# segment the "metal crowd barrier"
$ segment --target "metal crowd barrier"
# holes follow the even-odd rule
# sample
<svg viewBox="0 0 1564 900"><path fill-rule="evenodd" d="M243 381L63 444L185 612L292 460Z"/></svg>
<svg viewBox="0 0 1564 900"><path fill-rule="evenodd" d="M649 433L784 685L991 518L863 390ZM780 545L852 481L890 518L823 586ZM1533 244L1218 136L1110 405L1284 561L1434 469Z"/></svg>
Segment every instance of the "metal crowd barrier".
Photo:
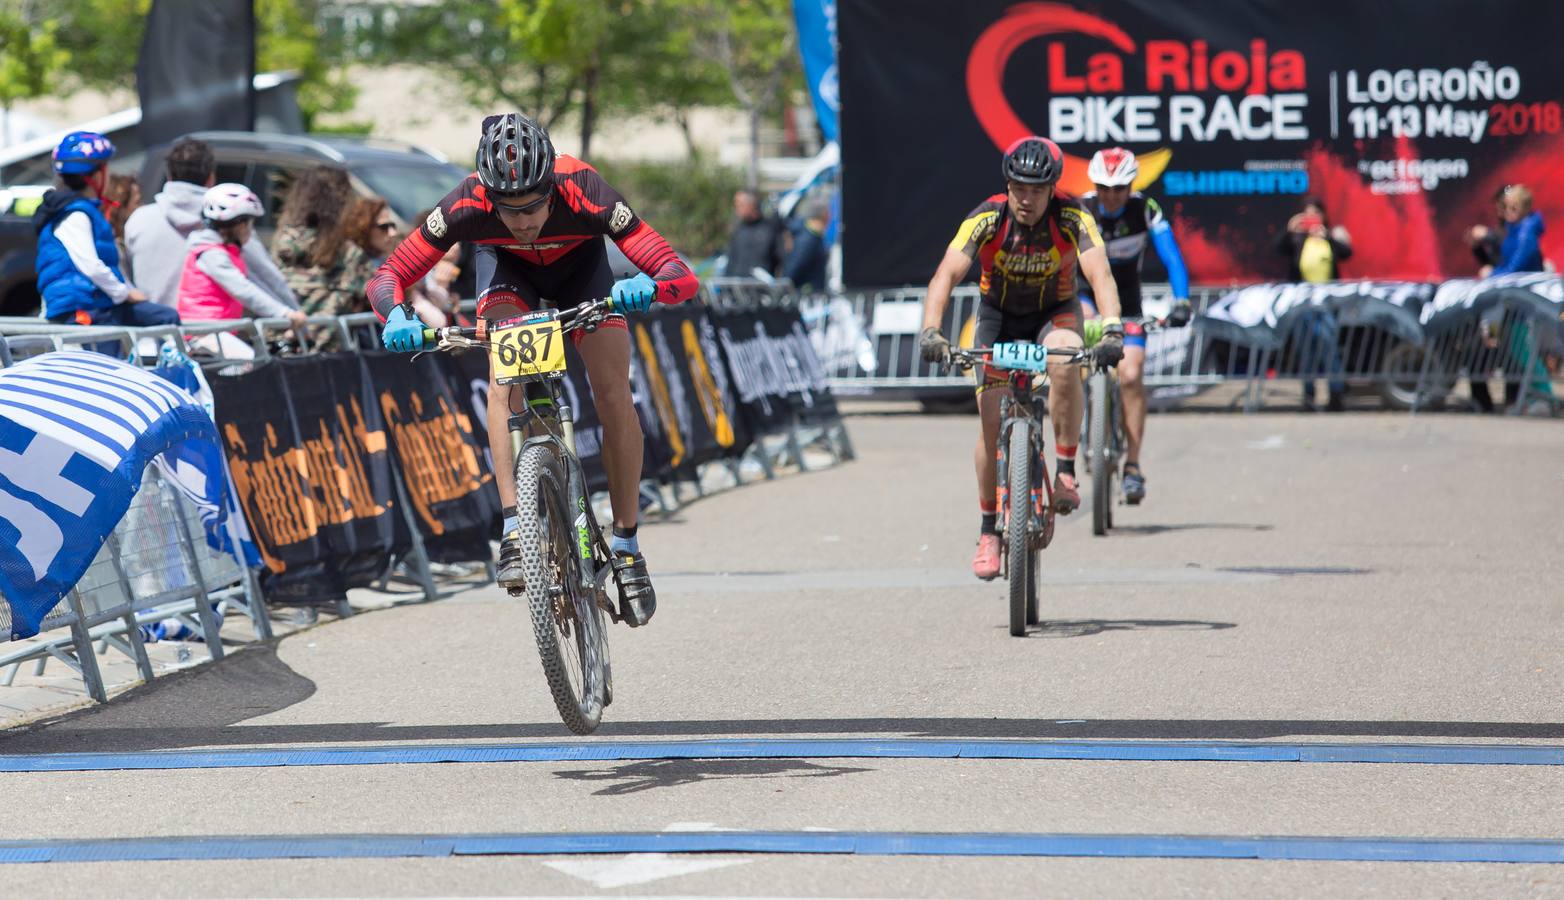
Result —
<svg viewBox="0 0 1564 900"><path fill-rule="evenodd" d="M245 613L258 640L271 639L273 632L256 574L206 546L197 509L151 465L130 507L78 584L45 618L38 636L0 654L0 686L11 686L22 665L31 663L40 676L52 659L78 672L92 698L104 703L107 691L94 653L115 649L133 659L143 680L151 681L154 672L138 626L170 619L180 620L201 634L212 660L223 656L219 627L226 611ZM207 321L151 328L60 325L29 318L0 318L0 368L42 353L71 348L97 349L150 366L156 364L163 339L176 339L207 371L245 366L277 356L378 345L380 321L372 312L334 317L310 317L305 341L282 340L294 326L285 318ZM820 446L836 463L853 457L852 445L840 420L807 425L794 419L782 432L759 436L743 458L718 460L663 482L643 482L642 495L666 516L688 502L680 487L690 485L696 498L706 495L706 476L718 468L729 472L735 486L745 483L745 470L758 468L768 480L787 464L808 471L807 447ZM431 562L400 479L396 485L412 539L408 557L391 560L376 587L384 592L399 569L417 585L426 601L443 597L438 581L447 569ZM774 305L793 302L783 295L736 285L721 294L706 293L708 303ZM9 610L0 603L0 628L9 629ZM476 303L467 300L457 312L472 315ZM592 498L606 515L607 494ZM486 566L487 581L495 578L492 560ZM338 613L351 616L352 608L343 603Z"/></svg>
<svg viewBox="0 0 1564 900"><path fill-rule="evenodd" d="M129 508L77 585L43 620L38 637L0 654L0 685L11 686L22 664L33 662L35 674L42 675L50 658L65 664L79 673L90 696L102 703L107 693L91 646L97 642L101 653L112 647L133 659L144 681L154 677L139 626L172 618L183 621L201 634L212 660L224 655L218 631L221 614L234 607L246 614L258 639L270 639L272 631L254 572L192 537L203 531L198 511L176 488L166 485L156 466L149 466ZM154 362L161 339L179 335L176 327L132 329L52 325L32 319L0 319L0 368L44 352L79 346L118 345L124 354ZM0 627L9 633L9 611L0 605ZM51 636L50 632L65 628L68 634Z"/></svg>
<svg viewBox="0 0 1564 900"><path fill-rule="evenodd" d="M1564 410L1563 387L1550 374L1543 360L1564 355L1559 323L1538 319L1520 307L1505 306L1481 320L1429 335L1422 344L1414 343L1374 323L1343 314L1297 316L1272 343L1247 343L1214 337L1201 327L1162 329L1148 336L1144 377L1153 406L1189 405L1254 411L1276 404L1295 408L1307 383L1340 381L1351 394L1373 393L1385 409L1414 411L1447 405L1462 379L1472 384L1470 397L1481 407L1490 395L1490 381L1502 382L1504 398L1493 403L1520 414L1544 402L1555 415ZM717 303L796 304L803 313L835 395L933 402L970 396L972 376L942 373L919 358L918 338L926 289L918 286L828 294L795 292L787 281L770 284L750 279L712 279ZM970 344L972 317L979 301L977 287L965 283L955 288L942 328L948 336ZM1147 314L1161 315L1172 305L1167 284L1147 284L1142 291ZM1234 288L1198 285L1189 291L1197 315Z"/></svg>
<svg viewBox="0 0 1564 900"><path fill-rule="evenodd" d="M819 447L829 454L833 465L855 458L855 451L845 424L839 414L824 421L804 423L795 412L779 433L755 435L754 443L740 460L723 460L713 464L728 468L737 482L741 483L741 465L750 462L757 464L767 479L774 479L777 467L791 463L802 471L810 469L804 451L810 447ZM710 308L737 310L775 308L795 309L799 311L821 361L821 370L808 373L818 387L839 395L837 381L830 376L831 367L825 362L807 304L801 304L799 294L787 279L766 283L757 279L718 276L702 279L698 297ZM699 490L700 481L698 472L695 484Z"/></svg>

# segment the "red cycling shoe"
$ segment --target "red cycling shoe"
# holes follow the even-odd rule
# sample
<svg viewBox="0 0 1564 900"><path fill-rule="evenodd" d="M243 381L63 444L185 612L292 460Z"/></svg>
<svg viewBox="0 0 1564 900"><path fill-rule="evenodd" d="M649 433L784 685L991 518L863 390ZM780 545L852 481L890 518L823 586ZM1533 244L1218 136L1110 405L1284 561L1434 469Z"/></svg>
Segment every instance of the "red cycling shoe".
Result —
<svg viewBox="0 0 1564 900"><path fill-rule="evenodd" d="M1056 476L1053 488L1053 505L1055 512L1061 515L1067 515L1080 507L1081 499L1076 487L1076 482L1074 476L1061 473Z"/></svg>
<svg viewBox="0 0 1564 900"><path fill-rule="evenodd" d="M972 566L974 575L982 580L991 580L997 577L1000 571L1000 548L999 535L992 533L982 533L979 539Z"/></svg>

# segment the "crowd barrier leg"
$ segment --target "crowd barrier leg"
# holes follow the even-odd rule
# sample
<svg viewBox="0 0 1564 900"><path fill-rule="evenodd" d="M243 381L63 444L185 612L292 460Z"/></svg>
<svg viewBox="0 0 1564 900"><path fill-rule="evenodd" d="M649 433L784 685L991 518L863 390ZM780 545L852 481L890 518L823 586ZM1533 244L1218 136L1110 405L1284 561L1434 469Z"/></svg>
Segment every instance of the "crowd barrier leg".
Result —
<svg viewBox="0 0 1564 900"><path fill-rule="evenodd" d="M1410 409L1408 414L1415 417L1421 406L1425 392L1430 390L1428 379L1434 357L1434 341L1426 341L1423 358Z"/></svg>
<svg viewBox="0 0 1564 900"><path fill-rule="evenodd" d="M802 446L799 436L799 420L796 414L791 415L786 433L786 447L801 472L808 472L809 468L805 460Z"/></svg>
<svg viewBox="0 0 1564 900"><path fill-rule="evenodd" d="M74 615L70 628L75 655L74 660L68 655L51 647L50 652L79 673L90 696L99 703L107 703L106 689L99 669L89 633L85 623L86 617L79 592L73 588L68 595L68 602ZM39 659L38 674L42 673L44 658Z"/></svg>
<svg viewBox="0 0 1564 900"><path fill-rule="evenodd" d="M734 481L734 487L742 486L744 483L741 464L742 456L738 458L726 457L721 460L721 464L727 469Z"/></svg>
<svg viewBox="0 0 1564 900"><path fill-rule="evenodd" d="M753 453L758 461L767 480L775 480L776 474L769 452L765 445L765 435L757 434L753 444L747 453Z"/></svg>
<svg viewBox="0 0 1564 900"><path fill-rule="evenodd" d="M183 564L194 579L196 598L196 614L210 658L215 661L223 658L224 653L221 642L219 627L214 615L196 557L196 552L188 522L176 505L172 511L179 537L179 550ZM162 498L166 508L171 501L177 504L177 495L170 497L170 492L165 492Z"/></svg>
<svg viewBox="0 0 1564 900"><path fill-rule="evenodd" d="M1251 368L1246 389L1243 393L1243 410L1245 414L1252 414L1260 407L1265 373L1269 363L1270 349L1263 349L1258 352L1258 363L1254 362L1255 356L1251 355Z"/></svg>
<svg viewBox="0 0 1564 900"><path fill-rule="evenodd" d="M1519 359L1515 360L1515 367L1520 383L1516 393L1516 400L1509 410L1510 415L1524 415L1527 408L1528 395L1534 385L1535 371L1540 359L1540 340L1536 329L1528 321L1525 325L1527 336L1527 352ZM1512 348L1516 342L1512 339L1509 342Z"/></svg>
<svg viewBox="0 0 1564 900"><path fill-rule="evenodd" d="M837 462L856 460L856 452L845 422L840 418L836 418L831 427L832 441Z"/></svg>
<svg viewBox="0 0 1564 900"><path fill-rule="evenodd" d="M674 490L674 500L671 504L662 484L658 480L644 479L639 483L639 492L641 497L651 500L658 508L661 515L665 517L673 514L678 509L677 492Z"/></svg>
<svg viewBox="0 0 1564 900"><path fill-rule="evenodd" d="M154 677L151 661L147 654L138 623L135 617L134 602L121 618L125 625L128 644L116 647L132 657L135 661L144 681L150 683ZM105 541L116 576L121 584L126 586L127 595L129 594L131 582L124 569L122 560L120 540L116 529L110 533ZM105 643L109 642L109 638L105 638ZM127 596L129 600L135 599Z"/></svg>
<svg viewBox="0 0 1564 900"><path fill-rule="evenodd" d="M397 494L397 501L402 510L404 520L410 532L411 550L407 561L411 562L427 602L439 599L438 589L435 583L426 546L423 540L402 478L398 469L394 478ZM347 606L345 601L338 606Z"/></svg>
<svg viewBox="0 0 1564 900"><path fill-rule="evenodd" d="M274 635L256 571L247 565L243 565L243 589L246 600L247 612L258 639L264 641L272 639Z"/></svg>

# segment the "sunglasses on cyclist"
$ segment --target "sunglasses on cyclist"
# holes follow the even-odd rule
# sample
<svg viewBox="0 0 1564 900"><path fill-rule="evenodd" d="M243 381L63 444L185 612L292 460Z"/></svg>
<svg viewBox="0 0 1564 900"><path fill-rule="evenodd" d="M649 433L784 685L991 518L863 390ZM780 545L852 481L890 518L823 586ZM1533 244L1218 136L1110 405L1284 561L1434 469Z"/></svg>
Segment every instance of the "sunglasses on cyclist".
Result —
<svg viewBox="0 0 1564 900"><path fill-rule="evenodd" d="M531 202L523 205L512 205L500 202L498 198L492 199L493 206L498 212L516 215L528 215L540 209L550 201L552 196L551 192Z"/></svg>

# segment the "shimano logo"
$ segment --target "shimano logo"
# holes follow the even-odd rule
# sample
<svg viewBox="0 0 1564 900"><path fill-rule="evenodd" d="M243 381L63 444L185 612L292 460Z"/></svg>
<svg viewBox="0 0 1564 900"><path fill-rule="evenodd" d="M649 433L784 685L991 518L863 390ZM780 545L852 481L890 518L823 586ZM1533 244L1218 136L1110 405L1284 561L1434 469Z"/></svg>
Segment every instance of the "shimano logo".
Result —
<svg viewBox="0 0 1564 900"><path fill-rule="evenodd" d="M1259 171L1225 170L1196 172L1186 171L1168 171L1164 173L1161 184L1165 193L1170 196L1214 195L1267 195L1308 193L1309 179L1307 171Z"/></svg>

